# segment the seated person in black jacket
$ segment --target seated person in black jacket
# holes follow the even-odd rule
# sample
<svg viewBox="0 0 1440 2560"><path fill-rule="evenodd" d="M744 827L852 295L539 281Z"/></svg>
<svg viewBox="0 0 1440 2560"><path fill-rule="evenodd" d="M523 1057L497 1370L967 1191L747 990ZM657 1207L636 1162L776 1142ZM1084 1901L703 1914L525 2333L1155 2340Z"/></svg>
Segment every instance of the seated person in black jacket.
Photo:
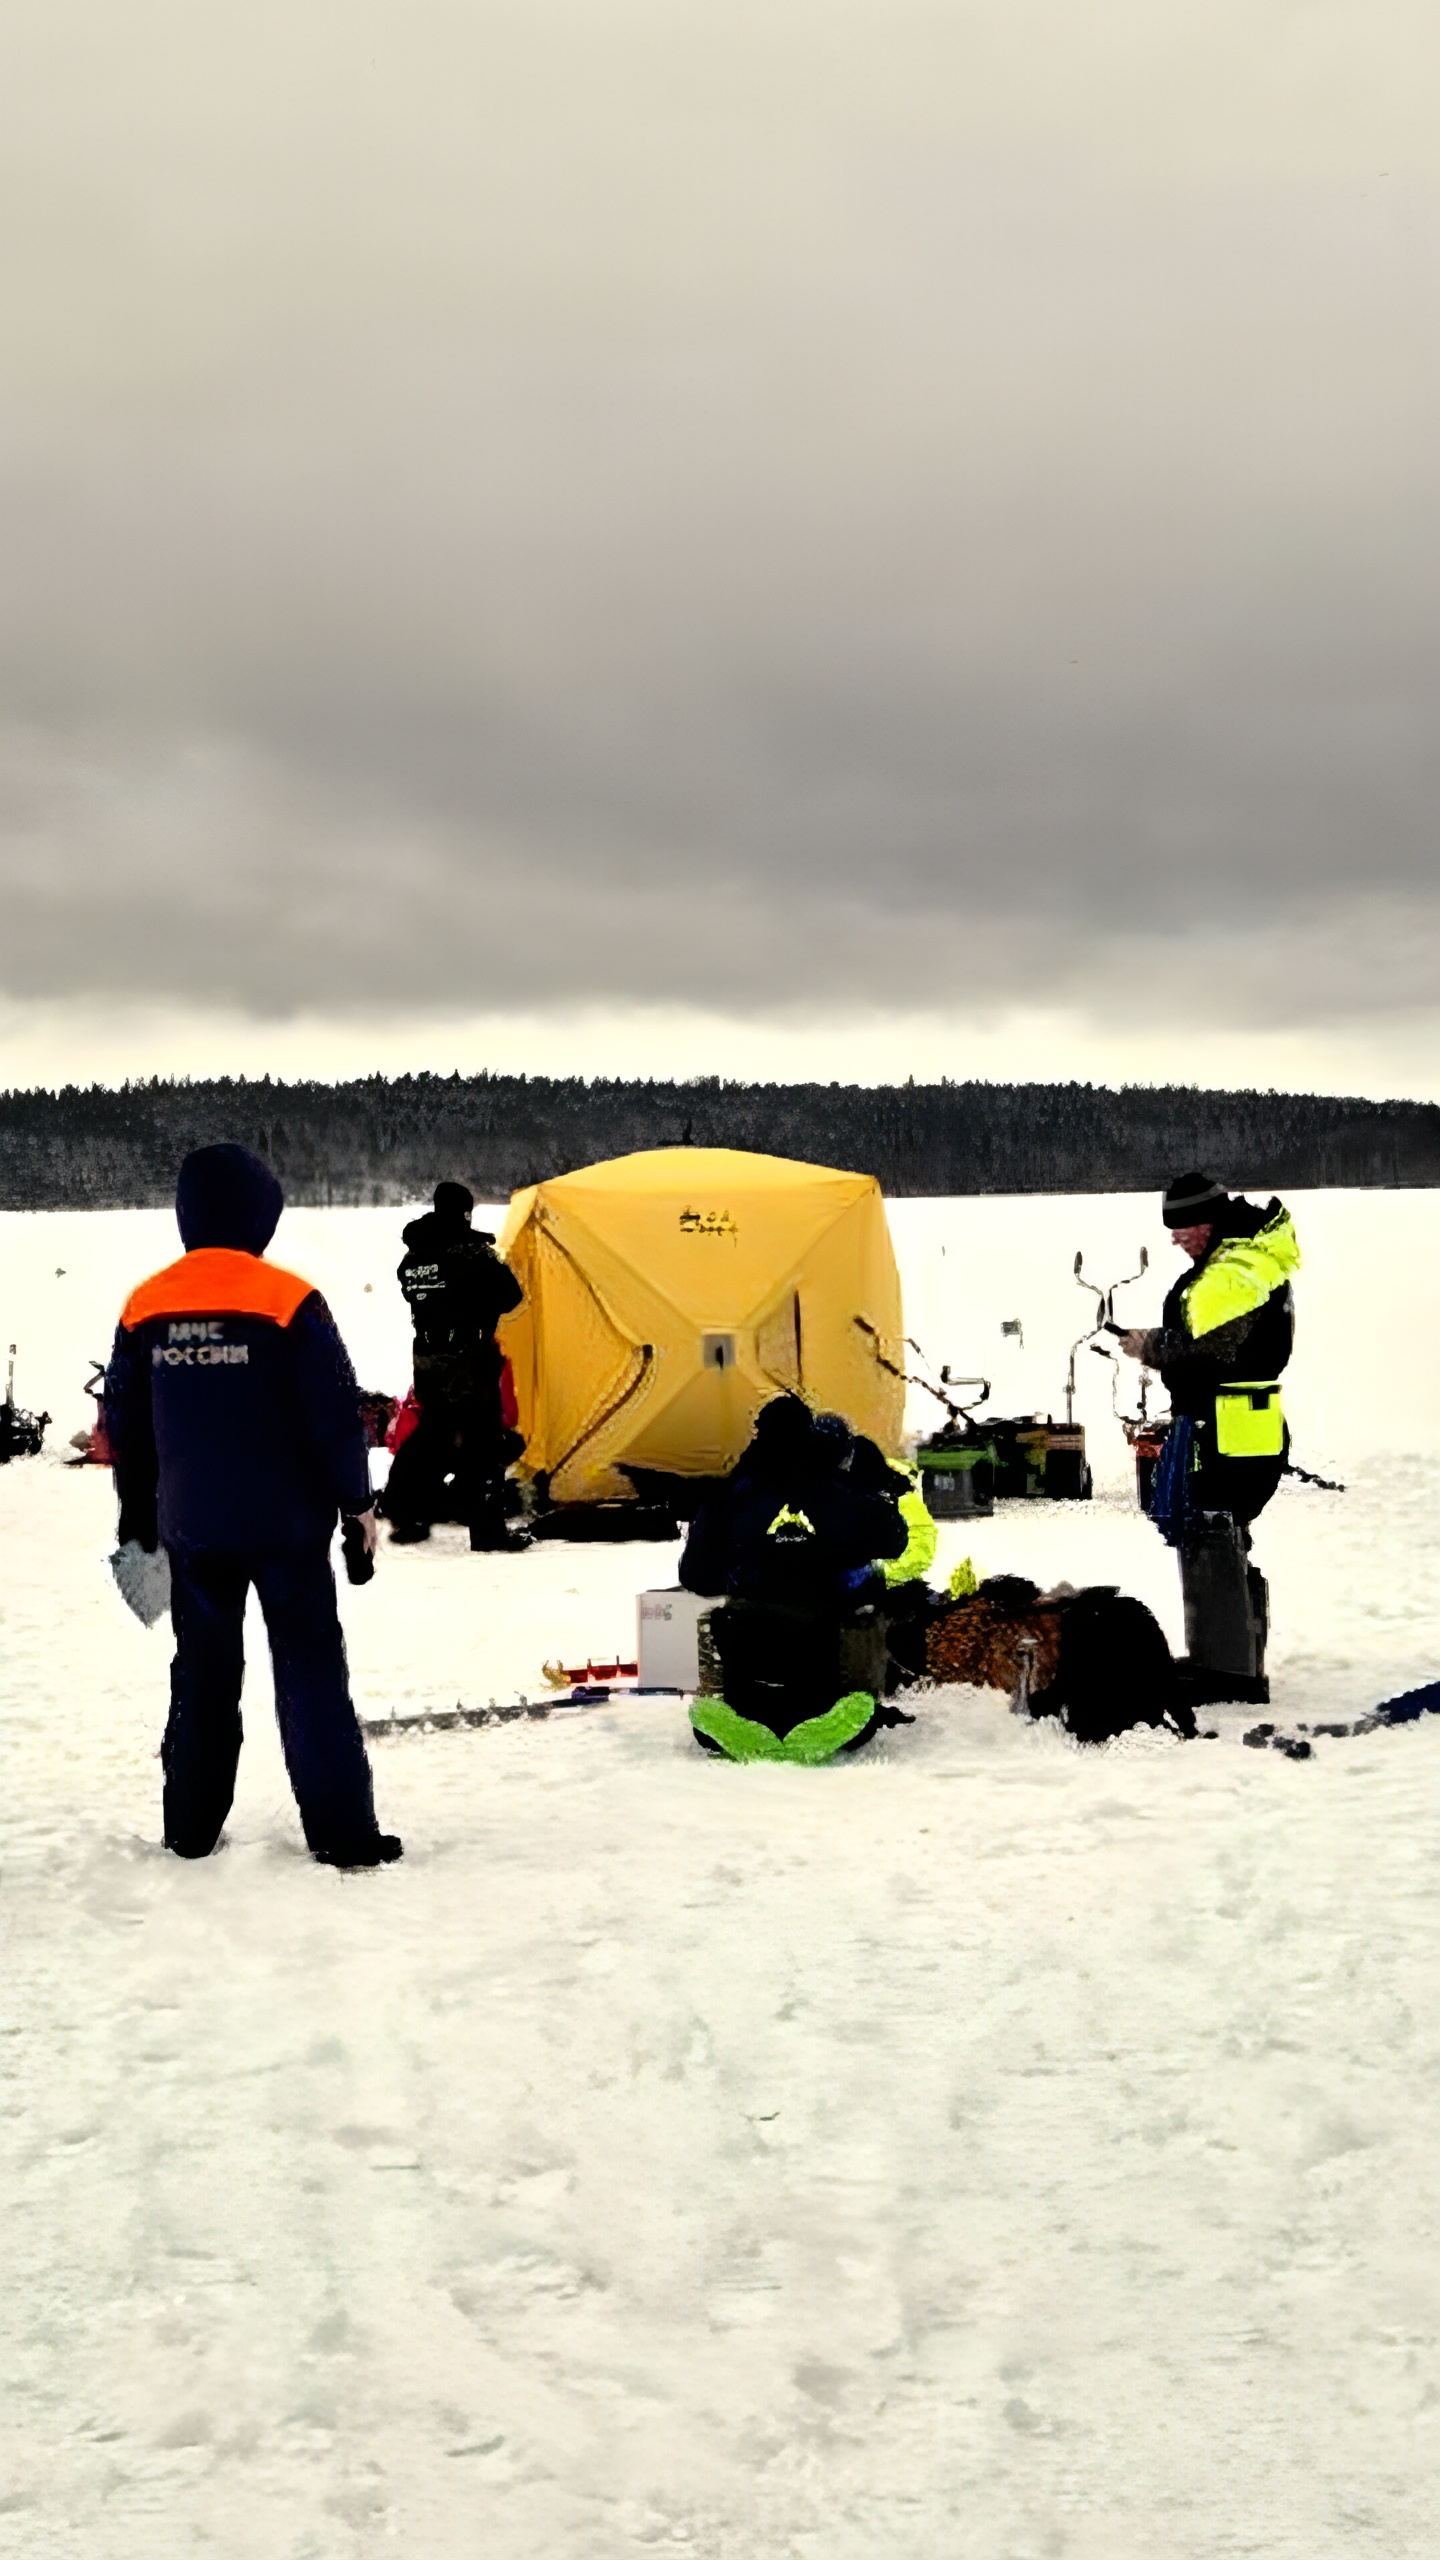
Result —
<svg viewBox="0 0 1440 2560"><path fill-rule="evenodd" d="M855 1614L853 1583L877 1557L896 1557L905 1547L907 1531L892 1494L862 1489L844 1469L848 1448L834 1428L820 1428L800 1398L784 1394L762 1409L753 1439L727 1482L706 1499L692 1526L679 1571L683 1587L726 1601L712 1621L729 1708L780 1738L834 1706L844 1683L843 1639Z"/></svg>

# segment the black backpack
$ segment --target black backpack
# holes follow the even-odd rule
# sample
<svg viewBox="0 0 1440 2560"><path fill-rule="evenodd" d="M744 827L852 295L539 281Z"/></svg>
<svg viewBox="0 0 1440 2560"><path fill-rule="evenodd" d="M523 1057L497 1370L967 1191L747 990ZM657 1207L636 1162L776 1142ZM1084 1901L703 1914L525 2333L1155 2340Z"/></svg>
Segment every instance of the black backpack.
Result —
<svg viewBox="0 0 1440 2560"><path fill-rule="evenodd" d="M1096 1745L1140 1724L1155 1727L1168 1723L1188 1739L1195 1734L1194 1714L1183 1699L1175 1665L1161 1627L1145 1605L1109 1586L1084 1589L1066 1603L1061 1614L1059 1663L1054 1681L1031 1699L1032 1716L1056 1715L1076 1741Z"/></svg>

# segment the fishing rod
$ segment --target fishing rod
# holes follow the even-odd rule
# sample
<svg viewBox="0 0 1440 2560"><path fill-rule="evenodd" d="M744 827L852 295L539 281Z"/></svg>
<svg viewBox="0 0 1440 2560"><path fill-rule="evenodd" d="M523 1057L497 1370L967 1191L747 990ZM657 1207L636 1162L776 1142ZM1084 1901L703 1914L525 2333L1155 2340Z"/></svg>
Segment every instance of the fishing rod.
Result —
<svg viewBox="0 0 1440 2560"><path fill-rule="evenodd" d="M866 1318L856 1315L853 1322L871 1341L877 1364L889 1374L926 1392L943 1406L952 1427L962 1429L966 1427L972 1414L991 1394L991 1381L979 1376L954 1378L948 1363L939 1369L940 1386L919 1373L907 1370L889 1359L881 1348L878 1331ZM929 1366L928 1355L912 1337L903 1337L904 1344ZM952 1388L976 1389L975 1393L965 1398L944 1391Z"/></svg>

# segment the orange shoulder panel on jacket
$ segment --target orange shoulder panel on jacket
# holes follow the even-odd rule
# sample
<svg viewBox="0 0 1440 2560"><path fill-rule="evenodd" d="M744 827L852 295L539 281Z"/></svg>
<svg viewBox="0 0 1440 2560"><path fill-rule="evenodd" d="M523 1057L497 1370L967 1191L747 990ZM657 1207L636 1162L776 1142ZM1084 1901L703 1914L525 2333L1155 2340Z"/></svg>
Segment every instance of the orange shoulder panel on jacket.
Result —
<svg viewBox="0 0 1440 2560"><path fill-rule="evenodd" d="M169 1316L252 1316L287 1327L306 1298L313 1293L313 1284L256 1256L229 1248L202 1248L193 1251L141 1284L129 1297L120 1321L129 1330L153 1318Z"/></svg>

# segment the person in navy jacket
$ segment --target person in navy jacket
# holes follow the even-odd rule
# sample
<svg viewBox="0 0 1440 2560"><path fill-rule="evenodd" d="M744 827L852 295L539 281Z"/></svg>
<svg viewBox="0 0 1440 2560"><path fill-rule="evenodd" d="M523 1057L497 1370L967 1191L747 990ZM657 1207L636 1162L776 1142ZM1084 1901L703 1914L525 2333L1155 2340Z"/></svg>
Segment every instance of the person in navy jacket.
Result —
<svg viewBox="0 0 1440 2560"><path fill-rule="evenodd" d="M119 1501L119 1541L168 1550L175 1640L170 1712L162 1747L165 1845L184 1857L205 1857L216 1847L232 1802L242 1733L243 1621L247 1592L254 1583L267 1625L282 1746L309 1850L327 1864L374 1867L400 1856L401 1842L377 1829L368 1759L351 1700L329 1548L339 1514L357 1521L366 1554L374 1554L375 1521L356 1376L326 1303L308 1282L262 1259L284 1204L272 1171L245 1148L224 1143L192 1151L180 1168L175 1205L185 1255L134 1290L121 1315L106 1379L104 1408Z"/></svg>

